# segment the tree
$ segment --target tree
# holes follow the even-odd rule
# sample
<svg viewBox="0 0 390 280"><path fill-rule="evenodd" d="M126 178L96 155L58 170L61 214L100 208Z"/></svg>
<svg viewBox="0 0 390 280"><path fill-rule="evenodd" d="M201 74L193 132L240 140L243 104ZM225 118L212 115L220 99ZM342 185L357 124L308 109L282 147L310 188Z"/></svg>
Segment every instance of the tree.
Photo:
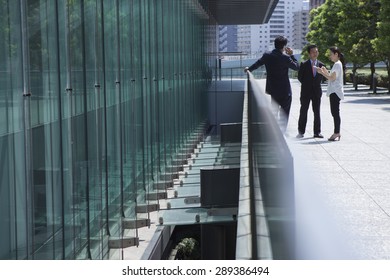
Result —
<svg viewBox="0 0 390 280"><path fill-rule="evenodd" d="M378 34L377 24L379 20L379 7L378 0L327 0L324 5L312 11L311 15L312 19L310 26L309 24L310 31L307 36L308 41L315 43L319 46L320 50L325 49L333 45L338 46L343 52L347 61L353 65L352 71L355 83L355 87L357 90L356 75L356 70L361 67L369 63L371 64L371 72L372 82L375 71L375 62L383 60L383 55L375 51L373 43ZM325 59L324 54L320 54L320 59Z"/></svg>
<svg viewBox="0 0 390 280"><path fill-rule="evenodd" d="M338 13L340 10L340 0L327 0L324 4L315 9L310 12L311 22L309 26L310 30L306 37L308 42L312 43L317 45L320 51L319 58L320 60L324 61L328 60L325 51L331 46L335 45L339 46L340 44L338 33L339 26L342 19Z"/></svg>
<svg viewBox="0 0 390 280"><path fill-rule="evenodd" d="M388 89L390 93L390 65L389 60L390 62L390 1L386 0L380 0L380 4L379 21L377 26L378 28L378 37L372 40L376 52L382 55L384 61L387 69L388 79Z"/></svg>
<svg viewBox="0 0 390 280"><path fill-rule="evenodd" d="M357 87L356 70L361 67L369 63L371 66L371 86L375 71L375 63L381 60L381 56L375 51L372 42L377 36L377 31L378 13L379 7L376 0L344 0L340 5L339 17L342 19L339 28L339 39L343 47L343 51L350 62L354 65L352 70L354 79L355 90Z"/></svg>

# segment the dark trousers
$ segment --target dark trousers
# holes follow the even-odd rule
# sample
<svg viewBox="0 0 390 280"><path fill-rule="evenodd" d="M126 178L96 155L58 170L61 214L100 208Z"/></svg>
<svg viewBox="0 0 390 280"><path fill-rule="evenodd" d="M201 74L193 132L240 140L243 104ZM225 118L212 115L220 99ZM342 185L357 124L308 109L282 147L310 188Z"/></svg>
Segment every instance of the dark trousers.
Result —
<svg viewBox="0 0 390 280"><path fill-rule="evenodd" d="M272 96L271 101L271 103L275 116L279 122L280 127L283 132L285 132L287 127L292 100L292 95L287 95L289 96Z"/></svg>
<svg viewBox="0 0 390 280"><path fill-rule="evenodd" d="M304 134L306 130L307 116L309 105L311 101L312 103L312 108L314 116L314 121L313 130L314 134L320 134L321 130L320 108L321 101L321 97L319 96L315 97L311 97L301 96L300 101L301 105L300 109L300 113L298 123L298 132L302 134Z"/></svg>
<svg viewBox="0 0 390 280"><path fill-rule="evenodd" d="M334 133L340 133L340 126L341 122L340 113L340 99L335 92L329 95L330 101L330 105L331 113L333 117L334 123Z"/></svg>

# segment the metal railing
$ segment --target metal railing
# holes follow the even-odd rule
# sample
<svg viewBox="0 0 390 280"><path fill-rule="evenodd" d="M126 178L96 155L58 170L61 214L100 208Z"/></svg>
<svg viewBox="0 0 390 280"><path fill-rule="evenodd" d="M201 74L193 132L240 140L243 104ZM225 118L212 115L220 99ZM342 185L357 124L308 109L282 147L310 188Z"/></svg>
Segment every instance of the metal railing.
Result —
<svg viewBox="0 0 390 280"><path fill-rule="evenodd" d="M247 90L245 94L242 127L241 169L239 207L237 232L236 259L294 259L294 237L294 184L293 161L288 146L271 109L269 100L252 73L248 73Z"/></svg>

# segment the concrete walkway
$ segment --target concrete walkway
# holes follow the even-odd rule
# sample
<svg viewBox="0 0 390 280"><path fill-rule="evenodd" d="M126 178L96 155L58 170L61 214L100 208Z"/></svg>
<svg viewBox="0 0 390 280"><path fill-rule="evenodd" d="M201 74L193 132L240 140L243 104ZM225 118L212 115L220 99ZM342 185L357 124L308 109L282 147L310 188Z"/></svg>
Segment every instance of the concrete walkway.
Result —
<svg viewBox="0 0 390 280"><path fill-rule="evenodd" d="M333 120L330 112L329 99L326 95L326 85L324 89L321 107L322 132L324 139L313 138L313 114L310 106L308 114L308 120L305 137L301 139L296 139L300 104L299 100L300 84L297 80L292 80L293 94L293 100L286 138L294 158L295 181L299 247L303 258L334 259L390 259L390 95L382 94L372 95L367 87L360 86L361 90L355 91L350 84L345 86L345 99L340 103L341 119L341 141L330 142L326 139L333 133ZM377 93L383 93L388 91L383 89Z"/></svg>

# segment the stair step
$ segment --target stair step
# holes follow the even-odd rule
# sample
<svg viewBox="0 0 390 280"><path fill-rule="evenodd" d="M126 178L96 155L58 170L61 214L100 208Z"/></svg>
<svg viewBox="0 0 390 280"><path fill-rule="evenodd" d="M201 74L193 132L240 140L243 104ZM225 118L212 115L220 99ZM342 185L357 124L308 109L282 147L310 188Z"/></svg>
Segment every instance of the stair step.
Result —
<svg viewBox="0 0 390 280"><path fill-rule="evenodd" d="M173 159L172 162L173 165L183 165L187 163L187 159L183 159L177 158L178 159Z"/></svg>
<svg viewBox="0 0 390 280"><path fill-rule="evenodd" d="M175 165L170 165L172 166L167 166L165 169L165 171L169 173L169 172L174 173L178 172L183 170L183 168L180 164L179 166Z"/></svg>
<svg viewBox="0 0 390 280"><path fill-rule="evenodd" d="M137 237L110 237L108 242L109 248L114 249L131 247L140 245L139 244L139 238Z"/></svg>
<svg viewBox="0 0 390 280"><path fill-rule="evenodd" d="M144 218L140 219L124 219L122 220L122 224L123 228L128 229L134 229L139 228L146 227L150 226L150 219Z"/></svg>
<svg viewBox="0 0 390 280"><path fill-rule="evenodd" d="M166 190L164 189L173 187L173 183L172 180L166 180L168 181L163 181L155 182L153 185L153 189L158 190Z"/></svg>
<svg viewBox="0 0 390 280"><path fill-rule="evenodd" d="M165 192L150 192L152 193L147 193L146 196L146 200L154 200L167 199L167 193Z"/></svg>
<svg viewBox="0 0 390 280"><path fill-rule="evenodd" d="M158 211L160 208L159 204L155 203L157 204L141 204L137 205L136 210L137 213L147 213L151 212Z"/></svg>
<svg viewBox="0 0 390 280"><path fill-rule="evenodd" d="M170 180L172 180L178 178L178 176L177 172L167 172L165 173L160 175L160 179L165 181Z"/></svg>

